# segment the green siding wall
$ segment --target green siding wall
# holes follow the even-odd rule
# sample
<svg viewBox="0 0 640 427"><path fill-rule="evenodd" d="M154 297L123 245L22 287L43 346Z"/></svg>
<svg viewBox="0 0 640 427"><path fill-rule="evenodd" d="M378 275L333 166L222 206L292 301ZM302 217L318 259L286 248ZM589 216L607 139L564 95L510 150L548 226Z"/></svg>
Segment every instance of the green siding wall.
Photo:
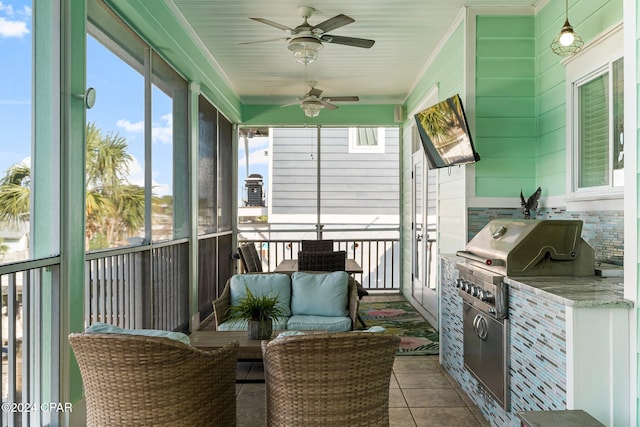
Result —
<svg viewBox="0 0 640 427"><path fill-rule="evenodd" d="M535 59L534 16L476 16L476 74L475 143L482 160L476 164L476 197L516 197L522 188L525 192L535 189L536 127L535 102Z"/></svg>
<svg viewBox="0 0 640 427"><path fill-rule="evenodd" d="M407 99L404 109L409 113L416 111L423 103L428 94L434 87L438 87L438 99L443 100L457 93L461 95L464 103L465 50L464 45L464 22L461 22L453 32ZM464 168L456 168L440 170L438 180L439 203L438 208L438 253L450 253L460 249L466 243L465 226L466 217ZM403 291L406 295L410 295L412 267L412 232L411 228L412 216L412 136L411 127L415 121L410 115L404 125L402 157L402 196L403 212L402 227Z"/></svg>
<svg viewBox="0 0 640 427"><path fill-rule="evenodd" d="M416 109L423 101L429 92L434 86L438 86L439 96L439 100L443 100L457 93L461 95L464 99L464 24L460 24L453 32L451 36L409 95L405 104L406 111L410 112ZM408 119L413 120L410 116Z"/></svg>
<svg viewBox="0 0 640 427"><path fill-rule="evenodd" d="M536 185L543 187L543 195L562 195L566 193L566 108L565 69L561 62L562 58L554 54L548 46L560 30L565 18L564 2L553 1L548 3L535 17L536 50L535 54L537 66L536 85L537 135L538 140L535 167ZM596 36L623 18L622 10L623 0L596 1L590 0L569 0L569 18L576 32L582 37L586 44Z"/></svg>

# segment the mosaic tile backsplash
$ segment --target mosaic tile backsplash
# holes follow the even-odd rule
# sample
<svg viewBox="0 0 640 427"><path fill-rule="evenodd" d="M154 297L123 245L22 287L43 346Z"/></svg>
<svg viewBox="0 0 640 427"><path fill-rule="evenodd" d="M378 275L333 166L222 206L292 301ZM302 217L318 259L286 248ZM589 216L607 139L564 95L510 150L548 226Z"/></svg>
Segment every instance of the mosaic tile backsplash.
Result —
<svg viewBox="0 0 640 427"><path fill-rule="evenodd" d="M594 248L596 261L601 261L619 265L623 265L624 245L624 218L623 211L568 212L563 209L539 209L531 214L533 219L579 219L583 221L582 238ZM468 208L468 236L469 240L491 220L501 218L523 219L522 209L508 208Z"/></svg>

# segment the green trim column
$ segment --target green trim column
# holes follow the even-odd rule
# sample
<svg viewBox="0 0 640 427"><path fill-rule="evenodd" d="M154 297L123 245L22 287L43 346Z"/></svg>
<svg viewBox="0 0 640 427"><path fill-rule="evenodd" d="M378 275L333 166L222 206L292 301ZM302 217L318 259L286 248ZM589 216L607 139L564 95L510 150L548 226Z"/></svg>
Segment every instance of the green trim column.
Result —
<svg viewBox="0 0 640 427"><path fill-rule="evenodd" d="M85 110L84 99L78 95L85 94L86 34L86 5L84 1L68 0L60 0L61 14L60 18L62 39L60 49L61 98L60 102L61 118L60 124L61 156L60 178L61 182L61 267L60 312L60 374L61 382L60 401L75 403L82 397L82 382L78 368L69 346L67 337L70 332L82 331L84 327L85 214Z"/></svg>
<svg viewBox="0 0 640 427"><path fill-rule="evenodd" d="M59 10L55 2L34 2L33 21L34 34L33 43L33 64L32 127L33 131L31 151L30 214L30 259L43 258L60 253L60 214L59 210L60 182L59 172L60 168L59 131L60 109L51 107L58 104L60 91L59 70L59 43L60 35L57 18ZM31 390L40 390L39 396L26 396L44 401L58 401L60 377L60 356L57 336L59 329L57 320L59 300L58 288L60 283L54 269L48 269L41 277L41 290L30 288L29 292L23 292L23 296L32 295L27 299L22 300L24 304L39 310L39 316L34 319L33 331L38 331L37 336L29 336L32 348L31 359L27 362L32 366L40 364L39 377L31 379ZM40 293L39 306L35 306L38 292ZM44 423L48 414L43 414Z"/></svg>

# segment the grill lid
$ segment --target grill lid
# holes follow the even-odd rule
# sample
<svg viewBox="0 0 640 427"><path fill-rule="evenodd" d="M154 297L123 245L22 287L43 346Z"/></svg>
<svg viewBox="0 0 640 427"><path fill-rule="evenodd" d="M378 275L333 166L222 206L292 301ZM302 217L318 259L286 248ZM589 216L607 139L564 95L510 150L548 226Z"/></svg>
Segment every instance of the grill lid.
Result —
<svg viewBox="0 0 640 427"><path fill-rule="evenodd" d="M556 275L585 276L594 275L594 250L581 238L582 220L516 220L498 219L490 222L468 243L465 250L457 253L472 263L504 275L515 276L546 275Z"/></svg>

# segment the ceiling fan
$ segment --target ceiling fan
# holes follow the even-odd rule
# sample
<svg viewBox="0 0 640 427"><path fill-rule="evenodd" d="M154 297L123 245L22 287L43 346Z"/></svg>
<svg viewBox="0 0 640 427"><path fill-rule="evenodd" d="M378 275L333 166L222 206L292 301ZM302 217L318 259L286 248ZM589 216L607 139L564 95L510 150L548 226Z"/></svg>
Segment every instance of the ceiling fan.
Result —
<svg viewBox="0 0 640 427"><path fill-rule="evenodd" d="M295 105L297 104L304 110L306 117L317 117L322 109L333 110L337 109L339 107L331 103L330 101L336 102L359 101L359 97L355 96L321 97L322 90L315 88L317 82L313 81L309 81L310 90L301 98L297 98L298 103L288 104L283 106Z"/></svg>
<svg viewBox="0 0 640 427"><path fill-rule="evenodd" d="M289 32L290 36L272 39L240 43L243 44L249 44L266 42L278 40L284 40L288 41L288 49L292 51L296 60L304 64L311 63L317 59L318 52L323 46L323 42L338 44L363 48L369 48L373 46L376 41L367 39L330 35L326 33L354 22L354 19L343 14L337 15L314 26L307 22L308 18L313 14L314 10L312 7L303 6L298 8L299 15L304 19L303 23L294 28L289 27L263 18L249 18L251 19L280 29Z"/></svg>

